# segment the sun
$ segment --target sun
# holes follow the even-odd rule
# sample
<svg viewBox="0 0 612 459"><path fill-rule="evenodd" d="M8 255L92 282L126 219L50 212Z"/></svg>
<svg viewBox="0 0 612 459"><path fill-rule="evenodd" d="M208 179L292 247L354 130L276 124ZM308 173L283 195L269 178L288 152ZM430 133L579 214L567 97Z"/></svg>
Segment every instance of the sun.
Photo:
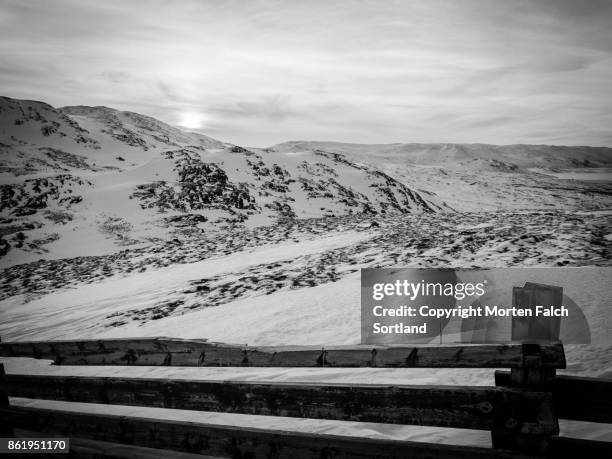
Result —
<svg viewBox="0 0 612 459"><path fill-rule="evenodd" d="M185 112L180 115L180 120L178 124L183 127L189 129L197 129L203 127L205 117L202 113L196 112Z"/></svg>

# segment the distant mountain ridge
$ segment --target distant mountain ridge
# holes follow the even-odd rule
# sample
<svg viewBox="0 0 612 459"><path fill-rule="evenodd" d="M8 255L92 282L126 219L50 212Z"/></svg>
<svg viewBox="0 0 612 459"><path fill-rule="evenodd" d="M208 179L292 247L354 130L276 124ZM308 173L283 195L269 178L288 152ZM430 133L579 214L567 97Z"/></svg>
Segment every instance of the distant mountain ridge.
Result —
<svg viewBox="0 0 612 459"><path fill-rule="evenodd" d="M512 145L437 143L354 144L337 142L291 141L276 145L270 148L278 150L322 149L362 158L379 159L402 157L404 161L421 165L442 165L446 167L462 164L470 165L469 161L480 161L479 167L483 167L488 162L492 163L494 168L501 163L522 168L533 168L540 167L553 168L612 167L612 148L606 147L539 145L516 144Z"/></svg>
<svg viewBox="0 0 612 459"><path fill-rule="evenodd" d="M270 147L274 151L297 152L319 149L343 155L352 160L381 170L397 180L421 191L431 191L455 210L468 212L541 210L564 211L612 211L612 148L580 146L516 145L456 144L443 143L433 144L422 144L416 143L367 145L333 142L292 141Z"/></svg>

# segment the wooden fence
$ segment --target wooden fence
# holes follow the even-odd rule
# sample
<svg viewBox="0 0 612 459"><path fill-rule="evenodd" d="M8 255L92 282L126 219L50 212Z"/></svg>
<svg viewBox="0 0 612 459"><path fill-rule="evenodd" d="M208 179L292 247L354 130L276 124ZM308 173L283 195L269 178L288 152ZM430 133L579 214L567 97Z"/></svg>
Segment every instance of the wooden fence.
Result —
<svg viewBox="0 0 612 459"><path fill-rule="evenodd" d="M496 386L440 386L218 381L123 377L89 377L11 374L1 376L0 405L4 432L27 433L37 432L51 436L70 436L72 452L78 456L153 457L190 457L194 454L218 457L247 458L370 458L474 458L559 457L578 451L587 459L597 454L612 458L610 444L559 438L558 418L612 423L612 381L556 376L556 370L566 366L562 344L538 345L533 344L421 347L350 346L322 348L306 347L257 347L235 346L198 340L146 339L0 343L0 356L51 359L58 365L226 366L279 367L472 368L505 368L510 372L496 372ZM460 428L491 431L493 448L473 447L239 427L190 421L139 417L126 411L100 410L100 404L155 407L242 414ZM11 397L84 402L97 409L70 409L60 405L38 407L10 404L7 395Z"/></svg>

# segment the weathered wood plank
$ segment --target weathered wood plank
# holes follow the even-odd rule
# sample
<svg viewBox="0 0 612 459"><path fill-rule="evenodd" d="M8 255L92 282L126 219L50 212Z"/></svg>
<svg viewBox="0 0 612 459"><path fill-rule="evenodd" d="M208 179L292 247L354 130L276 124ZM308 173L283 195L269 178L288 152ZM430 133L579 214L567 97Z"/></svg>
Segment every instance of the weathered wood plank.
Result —
<svg viewBox="0 0 612 459"><path fill-rule="evenodd" d="M553 368L565 368L565 360L562 345L493 345L390 347L362 345L324 348L303 346L261 347L251 347L209 342L205 340L184 340L164 338L136 338L128 339L72 341L29 342L0 342L0 356L19 356L52 359L56 364L71 365L123 365L216 366L291 367L391 367L414 368L418 367L479 368L510 368L536 365Z"/></svg>
<svg viewBox="0 0 612 459"><path fill-rule="evenodd" d="M7 377L5 372L4 365L0 362L0 406L5 405L5 406L9 404L8 396L7 383Z"/></svg>
<svg viewBox="0 0 612 459"><path fill-rule="evenodd" d="M70 446L71 458L86 459L108 458L125 459L223 459L219 456L213 456L196 454L128 445L123 444L76 438L70 438Z"/></svg>
<svg viewBox="0 0 612 459"><path fill-rule="evenodd" d="M129 405L262 415L419 425L488 430L494 429L503 432L553 435L558 433L558 426L552 412L552 397L548 394L493 387L357 385L299 383L267 383L224 381L203 381L155 379L16 375L8 375L7 386L10 395L18 397L124 405Z"/></svg>
<svg viewBox="0 0 612 459"><path fill-rule="evenodd" d="M511 368L509 375L509 387L519 388L525 390L536 390L541 392L543 396L550 397L549 387L555 376L556 368L548 367L542 365L538 352L539 346L530 344L524 344L525 358L525 366L518 368ZM494 447L505 449L518 449L530 451L544 452L549 448L551 436L550 434L541 434L530 432L523 432L510 434L493 428L492 433L492 442ZM553 422L558 423L555 412Z"/></svg>
<svg viewBox="0 0 612 459"><path fill-rule="evenodd" d="M574 459L578 458L593 459L608 459L612 457L612 442L598 441L582 439L577 439L565 437L553 437L546 456L549 459Z"/></svg>
<svg viewBox="0 0 612 459"><path fill-rule="evenodd" d="M9 392L8 387L8 383L4 368L4 365L0 363L0 407L7 407L9 404L8 394ZM13 430L12 426L6 419L0 418L0 437L13 437Z"/></svg>
<svg viewBox="0 0 612 459"><path fill-rule="evenodd" d="M211 456L175 451L141 447L131 445L71 437L70 440L70 458L87 459L107 458L128 459L221 459L221 456ZM38 432L27 430L19 429L15 431L17 437L25 438L41 437L45 435Z"/></svg>
<svg viewBox="0 0 612 459"><path fill-rule="evenodd" d="M612 379L592 378L560 375L554 378L548 389L552 391L554 407L559 418L573 420L606 423L612 423ZM495 371L496 386L512 386L510 372Z"/></svg>
<svg viewBox="0 0 612 459"><path fill-rule="evenodd" d="M65 410L22 407L0 408L0 415L9 418L16 427L52 434L60 434L74 437L201 454L226 457L291 459L304 458L411 458L418 459L471 458L523 458L532 457L521 453L483 448L358 437L339 436L326 434L303 433L255 428L215 425L184 421L175 421L128 416L94 414Z"/></svg>

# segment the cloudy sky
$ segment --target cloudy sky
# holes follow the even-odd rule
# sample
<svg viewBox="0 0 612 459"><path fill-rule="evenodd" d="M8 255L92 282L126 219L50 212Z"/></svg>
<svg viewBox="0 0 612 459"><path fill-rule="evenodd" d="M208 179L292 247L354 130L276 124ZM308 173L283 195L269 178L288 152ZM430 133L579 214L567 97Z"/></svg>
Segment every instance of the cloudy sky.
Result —
<svg viewBox="0 0 612 459"><path fill-rule="evenodd" d="M39 0L0 0L0 95L41 100L57 105L102 105L139 112L231 142L251 146L266 146L288 140L334 140L364 143L433 142L534 143L612 145L612 0L542 0L298 1L149 0L133 1Z"/></svg>

